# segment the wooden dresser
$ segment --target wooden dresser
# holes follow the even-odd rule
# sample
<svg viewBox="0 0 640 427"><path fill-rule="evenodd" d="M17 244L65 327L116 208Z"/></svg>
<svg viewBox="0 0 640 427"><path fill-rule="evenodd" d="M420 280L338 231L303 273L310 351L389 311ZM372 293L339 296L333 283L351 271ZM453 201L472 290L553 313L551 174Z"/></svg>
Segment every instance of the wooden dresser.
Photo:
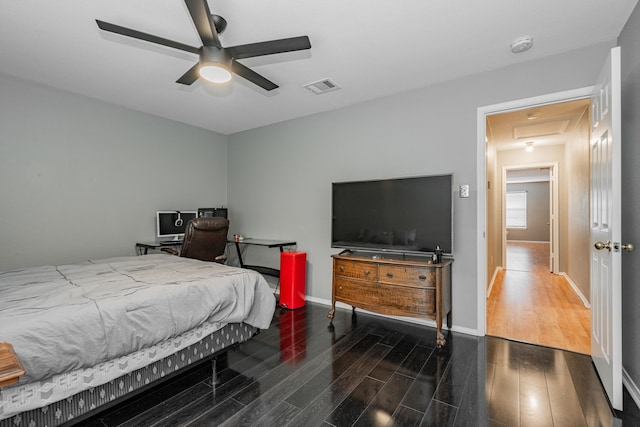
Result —
<svg viewBox="0 0 640 427"><path fill-rule="evenodd" d="M334 316L336 300L351 305L355 311L356 307L381 314L435 319L437 327L437 346L442 346L446 343L442 330L442 322L446 314L447 328L451 327L451 258L436 264L419 257L385 256L375 257L359 254L333 255L333 274L332 307L328 315L331 320Z"/></svg>

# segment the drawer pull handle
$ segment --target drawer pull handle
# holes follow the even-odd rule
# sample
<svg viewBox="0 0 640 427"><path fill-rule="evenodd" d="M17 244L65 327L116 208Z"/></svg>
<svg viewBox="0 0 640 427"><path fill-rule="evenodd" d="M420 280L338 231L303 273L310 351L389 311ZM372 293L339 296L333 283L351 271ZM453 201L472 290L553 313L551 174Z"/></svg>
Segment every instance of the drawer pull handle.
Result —
<svg viewBox="0 0 640 427"><path fill-rule="evenodd" d="M419 278L419 280L424 281L425 281L427 277L424 275L420 275Z"/></svg>
<svg viewBox="0 0 640 427"><path fill-rule="evenodd" d="M386 277L393 278L394 274L393 276L393 273L389 272L386 274L388 276Z"/></svg>
<svg viewBox="0 0 640 427"><path fill-rule="evenodd" d="M342 290L343 288L343 286L339 286L339 289Z"/></svg>
<svg viewBox="0 0 640 427"><path fill-rule="evenodd" d="M340 272L344 272L344 266L339 266L339 270Z"/></svg>
<svg viewBox="0 0 640 427"><path fill-rule="evenodd" d="M364 274L367 275L371 274L370 273L370 270L364 270Z"/></svg>

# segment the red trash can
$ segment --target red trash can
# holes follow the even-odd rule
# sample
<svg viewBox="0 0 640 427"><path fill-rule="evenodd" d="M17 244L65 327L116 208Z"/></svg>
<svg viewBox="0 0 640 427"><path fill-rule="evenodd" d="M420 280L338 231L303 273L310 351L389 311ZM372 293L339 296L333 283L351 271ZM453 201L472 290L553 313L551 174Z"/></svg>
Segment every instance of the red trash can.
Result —
<svg viewBox="0 0 640 427"><path fill-rule="evenodd" d="M305 305L306 279L306 252L291 251L281 252L280 267L280 298L279 305L284 308L293 309L299 308Z"/></svg>

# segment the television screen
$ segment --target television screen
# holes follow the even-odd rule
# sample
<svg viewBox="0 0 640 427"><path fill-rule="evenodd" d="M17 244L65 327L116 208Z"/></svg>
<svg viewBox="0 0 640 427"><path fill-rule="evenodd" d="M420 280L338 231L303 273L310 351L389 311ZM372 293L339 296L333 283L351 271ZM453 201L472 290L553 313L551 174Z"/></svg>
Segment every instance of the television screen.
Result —
<svg viewBox="0 0 640 427"><path fill-rule="evenodd" d="M187 223L190 220L196 218L198 212L194 211L158 211L156 220L157 226L157 237L162 239L173 238L174 240L178 240L184 236Z"/></svg>
<svg viewBox="0 0 640 427"><path fill-rule="evenodd" d="M445 254L453 254L453 178L451 174L430 176L351 182L337 182L332 184L332 247L359 250L388 251L406 253L433 253L438 245Z"/></svg>

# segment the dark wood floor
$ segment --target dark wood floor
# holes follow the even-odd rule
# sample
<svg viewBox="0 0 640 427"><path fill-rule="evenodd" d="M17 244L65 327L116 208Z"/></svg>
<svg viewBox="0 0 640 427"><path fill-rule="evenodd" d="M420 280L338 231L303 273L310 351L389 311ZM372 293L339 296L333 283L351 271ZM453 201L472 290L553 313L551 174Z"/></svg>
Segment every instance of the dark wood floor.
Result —
<svg viewBox="0 0 640 427"><path fill-rule="evenodd" d="M229 352L217 362L218 367L216 375L208 362L169 382L83 423L90 426L390 426L575 426L640 425L639 411L625 392L625 413L613 416L588 356L570 352L489 337L477 337L449 332L446 347L435 349L435 329L358 313L354 318L348 310L338 310L331 328L327 317L328 307L309 303L304 308L287 311L277 311L270 329Z"/></svg>

